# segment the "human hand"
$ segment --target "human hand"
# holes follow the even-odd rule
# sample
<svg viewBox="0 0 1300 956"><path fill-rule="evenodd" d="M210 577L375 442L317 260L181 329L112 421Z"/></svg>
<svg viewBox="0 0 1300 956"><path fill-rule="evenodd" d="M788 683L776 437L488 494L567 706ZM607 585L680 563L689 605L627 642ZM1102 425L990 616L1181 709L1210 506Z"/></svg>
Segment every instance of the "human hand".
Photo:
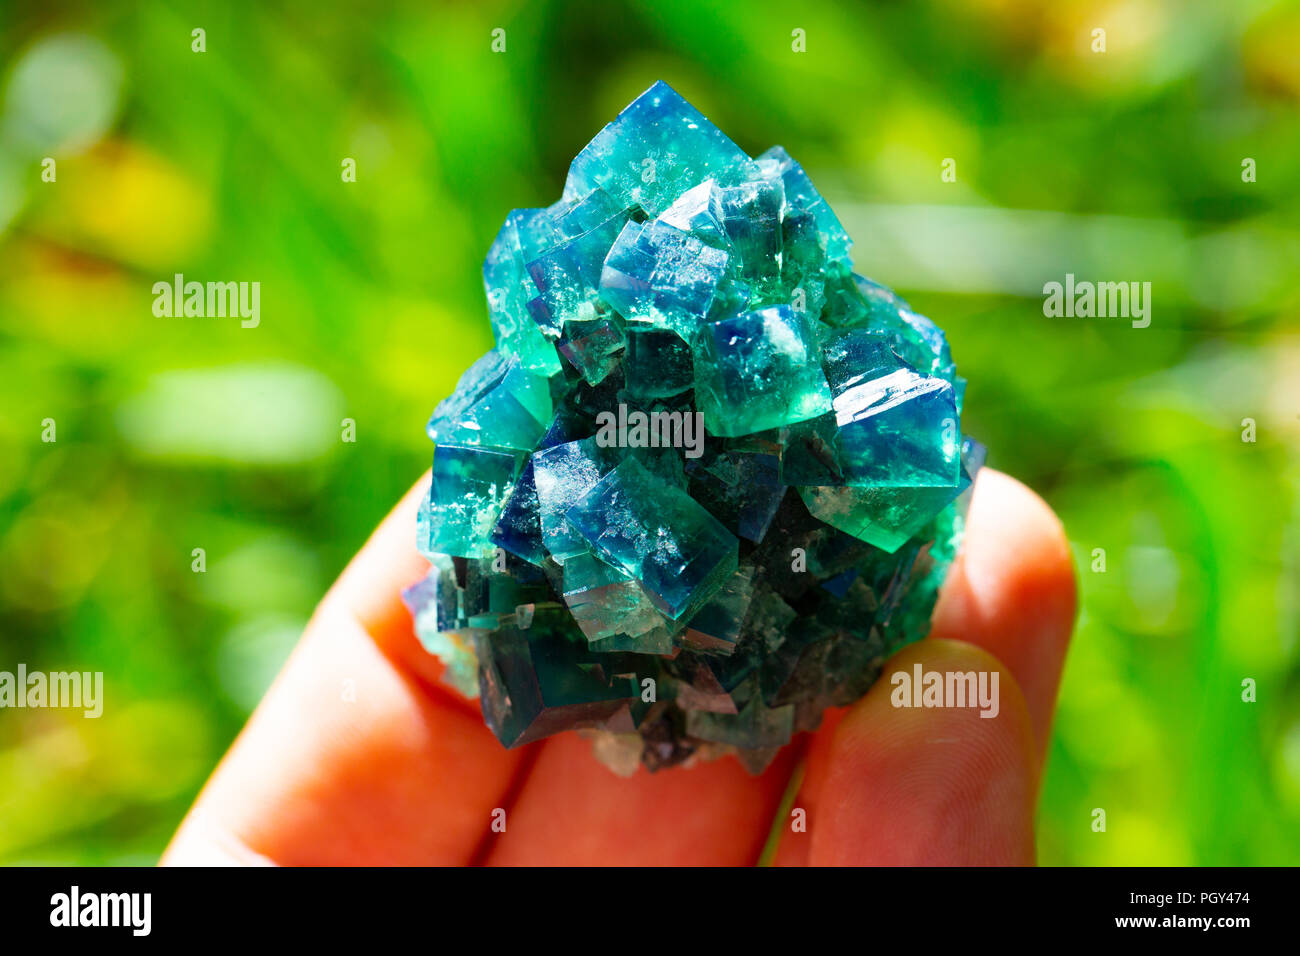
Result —
<svg viewBox="0 0 1300 956"><path fill-rule="evenodd" d="M793 806L805 810L806 832L792 832L789 818L780 820L776 864L1029 864L1035 861L1033 815L1059 679L1075 613L1075 581L1067 543L1056 517L1035 493L1005 475L984 468L975 486L965 542L941 593L929 639L910 645L888 662L880 680L856 705L828 713L819 731L796 738L761 776L750 776L733 757L620 779L593 758L589 742L570 732L515 750L505 750L483 724L477 705L438 680L443 666L420 646L399 592L428 569L414 548L415 509L429 484L426 474L387 517L321 603L289 661L203 790L163 858L163 864L269 863L334 865L457 864L743 865L757 861L796 769L801 781ZM991 720L971 708L910 709L892 707L889 675L920 663L926 671L998 671L1001 707ZM496 810L505 810L505 832L491 829Z"/></svg>

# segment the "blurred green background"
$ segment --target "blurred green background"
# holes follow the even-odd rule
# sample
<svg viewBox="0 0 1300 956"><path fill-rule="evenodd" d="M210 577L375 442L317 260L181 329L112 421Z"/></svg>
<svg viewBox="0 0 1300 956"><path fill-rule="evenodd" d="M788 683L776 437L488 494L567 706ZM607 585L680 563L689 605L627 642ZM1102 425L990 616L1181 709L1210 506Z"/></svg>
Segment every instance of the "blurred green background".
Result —
<svg viewBox="0 0 1300 956"><path fill-rule="evenodd" d="M990 463L1035 486L1062 515L1081 571L1081 613L1062 693L1038 823L1042 862L1075 864L1297 864L1300 854L1300 204L1300 6L1263 1L942 0L849 7L836 2L456 3L0 3L0 670L104 670L104 717L63 710L0 710L0 862L151 863L273 675L329 581L431 458L423 421L464 368L492 344L478 269L509 207L545 205L558 197L569 158L655 78L665 78L752 154L780 142L805 166L855 237L858 270L896 288L945 327L968 386L965 429L990 446ZM244 330L236 319L155 318L151 285L179 271L189 278L261 282L261 326ZM1070 272L1080 279L1152 281L1152 323L1043 317L1042 286ZM1258 702L1242 702L1242 679L1257 681ZM191 571L193 548L206 549L207 572ZM1107 810L1107 833L1091 831L1095 807ZM56 159L57 181L42 182L42 158ZM342 419L355 419L356 443L341 442ZM206 30L206 53L192 52L192 29ZM505 29L506 52L491 51L492 29ZM57 442L41 442L44 419L56 421ZM357 182L340 177L346 157L357 160ZM1255 160L1258 181L1243 182L1243 159ZM1095 28L1106 30L1106 52L1092 51Z"/></svg>

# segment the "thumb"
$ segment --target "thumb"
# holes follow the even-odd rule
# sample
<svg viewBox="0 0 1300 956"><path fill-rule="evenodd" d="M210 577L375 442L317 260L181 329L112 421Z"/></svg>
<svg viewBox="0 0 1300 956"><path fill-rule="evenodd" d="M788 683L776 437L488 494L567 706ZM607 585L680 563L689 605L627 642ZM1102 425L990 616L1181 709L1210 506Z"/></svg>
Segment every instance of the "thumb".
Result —
<svg viewBox="0 0 1300 956"><path fill-rule="evenodd" d="M984 650L963 642L930 639L910 646L887 663L881 678L867 695L848 711L835 729L808 754L807 775L799 799L805 805L806 834L786 833L776 858L777 864L846 865L1032 865L1035 859L1033 821L1037 771L1032 725L1022 692L1009 671ZM923 673L983 675L988 690L996 686L996 709L967 706L902 706L899 698L912 687L893 682L893 674L906 674L909 686L920 664Z"/></svg>

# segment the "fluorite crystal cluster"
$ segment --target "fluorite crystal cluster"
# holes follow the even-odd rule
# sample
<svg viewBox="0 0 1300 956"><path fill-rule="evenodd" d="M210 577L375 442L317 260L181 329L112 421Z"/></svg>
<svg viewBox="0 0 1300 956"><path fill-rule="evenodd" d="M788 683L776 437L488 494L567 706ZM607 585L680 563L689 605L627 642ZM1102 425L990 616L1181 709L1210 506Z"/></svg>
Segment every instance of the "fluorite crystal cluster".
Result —
<svg viewBox="0 0 1300 956"><path fill-rule="evenodd" d="M616 770L655 769L729 751L757 772L798 731L816 728L826 707L852 703L871 686L891 652L925 634L936 594L959 541L966 491L983 453L959 431L963 387L942 332L889 290L852 272L849 236L801 167L780 146L752 159L667 85L657 82L603 129L573 161L559 202L509 213L482 270L497 345L468 371L427 424L435 446L430 493L418 513L418 548L433 563L427 578L405 592L421 640L447 664L446 679L480 701L488 726L508 748L575 727L594 732L597 754Z"/></svg>

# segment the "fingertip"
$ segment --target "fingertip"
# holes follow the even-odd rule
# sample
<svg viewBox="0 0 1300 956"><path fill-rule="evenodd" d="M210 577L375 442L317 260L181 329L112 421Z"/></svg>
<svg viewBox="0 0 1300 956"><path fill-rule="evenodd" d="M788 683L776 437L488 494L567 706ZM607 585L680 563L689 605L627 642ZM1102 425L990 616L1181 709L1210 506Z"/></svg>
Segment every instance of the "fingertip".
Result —
<svg viewBox="0 0 1300 956"><path fill-rule="evenodd" d="M961 552L949 575L933 616L932 637L963 641L985 649L1009 668L1022 689L1032 721L1040 760L1045 752L1064 659L1073 629L1076 610L1076 578L1068 542L1061 522L1042 498L1015 478L985 468L976 483Z"/></svg>
<svg viewBox="0 0 1300 956"><path fill-rule="evenodd" d="M420 502L429 492L430 474L426 471L388 513L345 569L317 608L316 618L325 618L346 615L355 620L381 651L405 673L418 680L433 694L447 698L466 711L477 712L477 705L450 684L442 680L447 666L424 648L416 634L412 617L402 597L403 590L423 579L429 569L429 563L416 548L416 516Z"/></svg>
<svg viewBox="0 0 1300 956"><path fill-rule="evenodd" d="M368 632L382 645L390 639L412 636L409 616L400 598L401 590L416 582L427 572L429 564L416 548L416 515L421 500L429 491L430 476L427 471L403 496L384 518L345 569L327 595L326 600L347 608Z"/></svg>
<svg viewBox="0 0 1300 956"><path fill-rule="evenodd" d="M806 866L810 862L811 836L807 821L818 816L820 796L823 792L827 773L830 765L829 756L837 728L849 712L849 707L835 707L824 712L820 726L811 734L802 749L802 757L797 771L801 778L798 782L798 790L788 818L774 821L774 826L780 828L780 838L771 861L771 866L790 867Z"/></svg>
<svg viewBox="0 0 1300 956"><path fill-rule="evenodd" d="M206 813L196 811L188 814L159 861L159 867L208 867L271 866L275 865L269 858L250 849L225 829L207 818Z"/></svg>
<svg viewBox="0 0 1300 956"><path fill-rule="evenodd" d="M846 714L824 753L823 780L809 819L809 862L815 865L1026 865L1034 863L1033 810L1036 781L1032 727L1024 700L1012 674L984 650L960 642L926 641L913 645L891 660L874 688ZM983 675L996 703L996 715L981 717L981 708L969 706L902 706L896 673L913 680L918 664L924 673Z"/></svg>
<svg viewBox="0 0 1300 956"><path fill-rule="evenodd" d="M471 862L497 808L511 791L523 751L502 749L480 717L429 693L393 664L355 620L342 613L318 615L208 783L181 829L186 841L167 855L170 863L198 855L197 848L224 833L223 847L240 847L276 863L290 865L464 864Z"/></svg>
<svg viewBox="0 0 1300 956"><path fill-rule="evenodd" d="M1065 612L1057 616L1057 623L1071 623L1074 611L1075 575L1068 539L1061 521L1040 495L1014 477L989 469L981 472L974 490L962 552L967 578L979 593L994 593L1007 577L1006 570L1015 570L1015 584L1036 594L1054 599L1054 606Z"/></svg>
<svg viewBox="0 0 1300 956"><path fill-rule="evenodd" d="M752 775L732 756L700 762L697 766L666 768L650 774L643 766L630 777L617 776L594 758L591 742L572 732L547 738L521 792L509 812L510 824L502 833L493 836L488 865L607 866L734 866L754 863L759 854L792 769L794 751L782 752L762 774Z"/></svg>

